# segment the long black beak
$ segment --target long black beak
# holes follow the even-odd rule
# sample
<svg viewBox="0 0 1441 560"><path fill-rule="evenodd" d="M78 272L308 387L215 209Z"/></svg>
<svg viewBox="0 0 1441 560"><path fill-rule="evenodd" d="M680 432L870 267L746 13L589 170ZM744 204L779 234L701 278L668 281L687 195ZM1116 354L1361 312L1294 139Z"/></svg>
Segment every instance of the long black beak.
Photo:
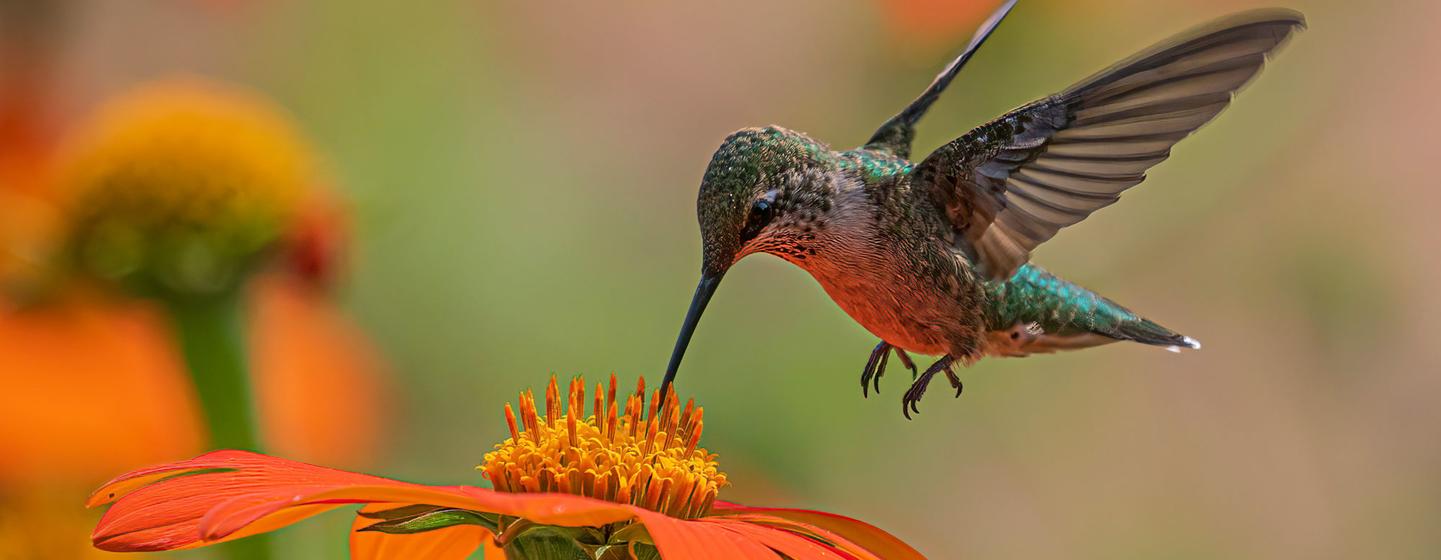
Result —
<svg viewBox="0 0 1441 560"><path fill-rule="evenodd" d="M724 272L717 274L703 274L696 289L690 306L683 323L672 354L659 393L662 404L676 375L684 354L700 319L708 303L715 292L724 274Z"/></svg>

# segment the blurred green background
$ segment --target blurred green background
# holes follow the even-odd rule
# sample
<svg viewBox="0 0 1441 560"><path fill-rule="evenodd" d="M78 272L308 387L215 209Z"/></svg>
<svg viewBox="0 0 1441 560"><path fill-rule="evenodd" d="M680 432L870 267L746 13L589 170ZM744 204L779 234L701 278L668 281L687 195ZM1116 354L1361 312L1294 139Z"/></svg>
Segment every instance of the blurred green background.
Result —
<svg viewBox="0 0 1441 560"><path fill-rule="evenodd" d="M843 314L805 273L769 256L747 259L729 275L691 347L678 387L707 407L706 441L735 483L722 497L742 503L804 507L852 515L885 528L934 558L1435 558L1441 551L1440 348L1430 327L1441 313L1440 190L1431 164L1437 148L1441 4L1434 2L1025 0L923 123L916 151L922 154L1010 107L1053 92L1157 40L1233 10L1276 3L1304 11L1311 23L1225 114L1179 148L1122 202L1044 244L1035 261L1206 343L1203 351L1178 355L1131 344L1021 360L988 360L962 373L967 390L959 401L934 390L913 422L899 414L906 374L894 365L877 398L861 399L857 377L875 339ZM79 111L140 80L191 72L257 87L290 109L318 144L355 212L354 259L344 303L388 359L398 392L381 460L351 467L427 483L480 483L471 467L506 433L501 407L551 374L659 378L699 270L695 196L701 173L722 137L740 127L779 123L844 148L856 145L922 88L970 34L912 30L888 16L893 1L671 2L100 1L74 1L61 40L64 105ZM286 530L283 544L296 557L343 556L345 515Z"/></svg>

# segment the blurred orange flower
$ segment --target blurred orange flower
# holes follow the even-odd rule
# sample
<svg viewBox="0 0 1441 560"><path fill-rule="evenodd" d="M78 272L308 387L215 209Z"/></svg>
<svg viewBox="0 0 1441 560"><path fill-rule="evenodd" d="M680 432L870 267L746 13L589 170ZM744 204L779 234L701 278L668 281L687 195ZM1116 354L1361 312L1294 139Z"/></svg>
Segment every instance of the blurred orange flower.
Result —
<svg viewBox="0 0 1441 560"><path fill-rule="evenodd" d="M110 555L83 544L94 518L71 509L87 488L115 472L193 455L204 449L206 439L199 405L162 308L154 301L125 298L61 276L54 260L65 230L64 193L55 187L55 142L43 82L20 76L15 89L0 93L0 384L0 410L6 410L8 421L0 425L0 558L71 559ZM344 208L326 189L315 187L306 196L280 238L276 262L248 282L249 360L263 437L270 449L305 460L359 466L375 456L388 414L387 383L382 361L366 338L335 305L330 289L341 273L348 225Z"/></svg>
<svg viewBox="0 0 1441 560"><path fill-rule="evenodd" d="M35 39L16 32L19 24L5 25L4 17L0 19L0 77L0 283L34 273L36 260L49 249L46 243L54 241L57 211L53 204L56 193L48 188L57 133L51 121L54 117L48 103L53 97L46 52L30 45Z"/></svg>
<svg viewBox="0 0 1441 560"><path fill-rule="evenodd" d="M103 558L114 558L118 555L95 549L84 537L94 520L89 512L75 506L73 500L61 500L56 498L66 496L69 489L40 484L20 486L0 487L0 560L85 560Z"/></svg>
<svg viewBox="0 0 1441 560"><path fill-rule="evenodd" d="M804 510L747 507L715 500L716 492L727 483L712 454L698 446L704 412L691 402L682 410L673 394L658 408L654 394L647 406L643 384L619 406L613 375L608 392L596 384L592 414L586 416L585 383L573 380L564 407L554 377L548 387L543 415L529 392L521 394L519 420L507 404L506 415L512 436L487 455L481 469L495 486L495 490L466 486L427 486L326 468L244 451L217 451L186 461L135 471L109 482L94 493L88 505L114 504L98 524L92 538L98 548L117 551L154 551L193 548L271 531L344 504L368 504L358 512L351 538L352 559L411 558L426 550L425 558L466 558L479 547L505 557L618 559L656 556L693 559L921 559L920 553L884 531L849 517Z"/></svg>
<svg viewBox="0 0 1441 560"><path fill-rule="evenodd" d="M1000 4L1002 0L878 0L880 8L891 30L896 36L925 45L934 44L955 44L962 47L978 23L986 19Z"/></svg>
<svg viewBox="0 0 1441 560"><path fill-rule="evenodd" d="M53 256L63 231L63 198L52 182L55 149L49 122L36 116L49 114L46 95L7 95L0 98L0 288L13 288L0 298L0 383L16 389L0 392L0 405L10 420L0 427L0 488L35 480L68 481L89 485L115 471L196 454L203 449L204 436L198 406L163 312L152 302L123 298L54 276ZM315 185L290 220L280 241L281 260L250 281L249 352L264 436L272 450L308 460L354 465L365 463L375 452L387 408L383 364L367 339L334 304L329 291L343 260L346 224L344 208L323 189ZM43 91L42 82L15 81L33 90ZM313 399L322 390L333 398Z"/></svg>
<svg viewBox="0 0 1441 560"><path fill-rule="evenodd" d="M251 358L262 431L268 450L309 461L354 465L367 463L377 450L379 436L387 431L389 389L380 357L365 334L337 309L328 294L301 278L284 274L268 274L255 279L251 328Z"/></svg>
<svg viewBox="0 0 1441 560"><path fill-rule="evenodd" d="M93 481L111 472L195 454L201 450L204 440L195 401L162 315L151 303L119 300L77 290L46 306L0 311L0 383L19 390L0 391L0 410L6 410L8 421L0 425L0 480L55 479ZM263 433L271 449L308 460L345 464L362 464L376 451L374 435L383 432L385 383L380 361L366 339L324 296L295 278L272 273L254 282L251 353ZM322 391L330 398L313 398Z"/></svg>
<svg viewBox="0 0 1441 560"><path fill-rule="evenodd" d="M0 310L0 354L6 357L0 369L0 382L20 390L0 391L0 406L11 420L0 425L0 480L92 480L110 466L137 465L167 457L181 456L202 446L195 406L161 320L149 306L107 299L92 293L77 292L54 304L26 309Z"/></svg>

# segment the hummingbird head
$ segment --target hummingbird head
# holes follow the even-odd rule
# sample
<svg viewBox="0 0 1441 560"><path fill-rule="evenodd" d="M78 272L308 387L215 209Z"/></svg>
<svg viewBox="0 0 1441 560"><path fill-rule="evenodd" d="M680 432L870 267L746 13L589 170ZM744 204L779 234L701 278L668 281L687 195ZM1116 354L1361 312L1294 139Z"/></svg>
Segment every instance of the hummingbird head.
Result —
<svg viewBox="0 0 1441 560"><path fill-rule="evenodd" d="M756 252L773 252L787 256L804 238L811 237L811 228L830 204L826 182L818 179L831 167L828 147L798 132L772 127L743 129L728 136L715 153L704 175L699 191L697 211L702 239L703 255L702 274L719 277L740 258Z"/></svg>
<svg viewBox="0 0 1441 560"><path fill-rule="evenodd" d="M697 211L703 246L702 275L671 358L661 390L663 395L673 378L700 317L726 271L741 258L754 252L770 252L792 257L804 250L803 241L811 237L814 224L830 206L829 183L823 180L825 173L836 165L829 148L803 134L778 127L741 129L727 137L715 153L705 173L699 190Z"/></svg>

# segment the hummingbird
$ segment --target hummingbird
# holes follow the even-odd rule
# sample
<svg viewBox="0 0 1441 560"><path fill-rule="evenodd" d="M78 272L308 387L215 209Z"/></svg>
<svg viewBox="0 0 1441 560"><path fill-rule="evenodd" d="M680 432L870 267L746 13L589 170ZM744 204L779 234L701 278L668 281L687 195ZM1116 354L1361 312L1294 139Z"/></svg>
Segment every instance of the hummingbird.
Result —
<svg viewBox="0 0 1441 560"><path fill-rule="evenodd" d="M849 317L880 339L861 371L863 397L878 386L893 352L914 379L902 399L902 412L909 420L935 374L944 373L959 398L963 385L955 370L987 356L1018 357L1127 341L1172 349L1200 349L1200 343L1030 263L1030 252L1061 230L1116 202L1122 192L1143 182L1148 169L1168 158L1174 145L1219 114L1288 39L1306 25L1301 13L1283 9L1248 10L1198 27L1150 47L1055 94L1025 104L950 141L916 162L910 158L916 124L1017 3L1011 0L1000 6L923 92L857 148L839 152L805 134L778 126L742 129L726 137L709 162L699 188L697 211L702 241L702 273L668 365L661 392L668 391L701 316L728 269L740 259L759 252L773 254L807 271ZM910 353L941 356L920 373Z"/></svg>

